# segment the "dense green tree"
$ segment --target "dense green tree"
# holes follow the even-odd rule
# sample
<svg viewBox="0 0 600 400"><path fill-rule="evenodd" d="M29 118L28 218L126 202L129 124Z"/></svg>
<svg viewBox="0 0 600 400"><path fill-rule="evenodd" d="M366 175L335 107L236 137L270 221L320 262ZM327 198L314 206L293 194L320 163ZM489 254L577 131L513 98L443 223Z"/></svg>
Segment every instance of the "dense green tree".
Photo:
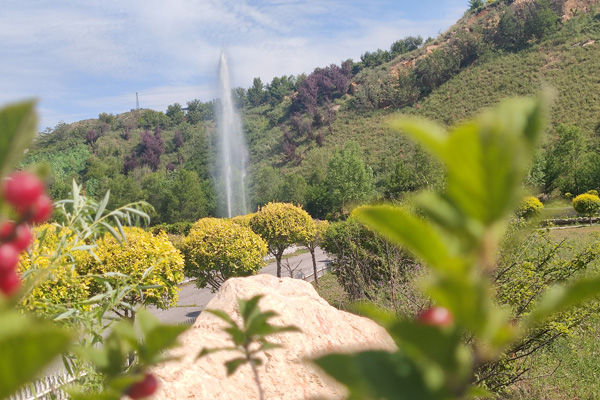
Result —
<svg viewBox="0 0 600 400"><path fill-rule="evenodd" d="M252 87L247 90L247 96L249 103L253 106L257 106L262 103L265 99L264 85L259 77L254 78Z"/></svg>
<svg viewBox="0 0 600 400"><path fill-rule="evenodd" d="M584 186L587 167L586 142L584 134L582 130L576 127L563 125L558 125L555 130L555 139L547 153L546 174L546 193L557 188L563 193L583 193L588 189Z"/></svg>
<svg viewBox="0 0 600 400"><path fill-rule="evenodd" d="M326 186L330 193L335 210L344 214L349 211L345 208L351 203L361 204L371 199L374 193L373 186L373 175L371 169L364 163L360 147L354 142L350 142L343 148L336 151L329 162L327 172Z"/></svg>
<svg viewBox="0 0 600 400"><path fill-rule="evenodd" d="M270 202L275 201L280 198L280 192L283 182L283 177L280 171L270 166L261 166L253 177L251 192L252 192L253 204L260 206L265 205Z"/></svg>
<svg viewBox="0 0 600 400"><path fill-rule="evenodd" d="M304 206L306 199L307 183L301 175L293 174L287 174L284 178L279 191L279 196L275 200L283 202L295 204Z"/></svg>
<svg viewBox="0 0 600 400"><path fill-rule="evenodd" d="M212 191L208 183L201 180L195 172L181 169L170 172L158 172L144 176L142 183L144 198L155 208L156 214L152 222L159 224L163 223L192 222L212 214L214 210Z"/></svg>
<svg viewBox="0 0 600 400"><path fill-rule="evenodd" d="M418 49L423 43L423 38L420 36L412 37L414 36L409 36L394 42L391 46L390 51L392 58L402 54Z"/></svg>
<svg viewBox="0 0 600 400"><path fill-rule="evenodd" d="M183 122L185 115L184 111L182 110L182 106L178 103L176 103L172 105L169 105L166 112L166 116L170 119L171 125L177 125Z"/></svg>

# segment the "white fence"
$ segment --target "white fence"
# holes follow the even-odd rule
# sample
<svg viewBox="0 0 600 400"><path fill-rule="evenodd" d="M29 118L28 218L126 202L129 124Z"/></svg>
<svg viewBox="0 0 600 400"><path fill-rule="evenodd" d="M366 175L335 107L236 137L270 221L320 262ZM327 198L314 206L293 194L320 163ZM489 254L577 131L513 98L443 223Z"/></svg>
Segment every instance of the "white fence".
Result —
<svg viewBox="0 0 600 400"><path fill-rule="evenodd" d="M67 399L70 397L61 388L65 385L74 381L75 378L63 371L51 376L42 378L24 387L20 392L9 397L8 400L57 400Z"/></svg>

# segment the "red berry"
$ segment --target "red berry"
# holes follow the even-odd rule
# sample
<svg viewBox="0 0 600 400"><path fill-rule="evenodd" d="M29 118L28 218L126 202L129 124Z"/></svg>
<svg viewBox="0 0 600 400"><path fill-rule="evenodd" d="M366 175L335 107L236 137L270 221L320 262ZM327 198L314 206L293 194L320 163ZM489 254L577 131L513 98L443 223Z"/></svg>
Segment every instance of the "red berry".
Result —
<svg viewBox="0 0 600 400"><path fill-rule="evenodd" d="M127 391L127 395L132 399L140 399L145 398L152 395L156 390L158 386L158 382L154 375L147 373L142 381L134 383Z"/></svg>
<svg viewBox="0 0 600 400"><path fill-rule="evenodd" d="M10 242L17 251L18 252L24 251L31 244L33 237L31 231L28 226L24 224L19 224L16 228L15 234L13 240Z"/></svg>
<svg viewBox="0 0 600 400"><path fill-rule="evenodd" d="M0 242L6 242L13 237L14 234L15 224L13 221L4 221L0 226Z"/></svg>
<svg viewBox="0 0 600 400"><path fill-rule="evenodd" d="M423 324L428 325L443 327L448 326L452 324L453 320L452 316L448 309L441 307L433 307L419 313L417 317L417 321Z"/></svg>
<svg viewBox="0 0 600 400"><path fill-rule="evenodd" d="M38 224L44 222L49 219L52 214L52 201L48 195L44 194L40 196L32 207L33 213L29 220L30 222Z"/></svg>
<svg viewBox="0 0 600 400"><path fill-rule="evenodd" d="M34 204L39 197L44 193L44 185L38 177L31 173L22 171L11 174L8 179L4 180L2 187L2 192L5 199L17 209L25 209Z"/></svg>
<svg viewBox="0 0 600 400"><path fill-rule="evenodd" d="M13 269L14 270L0 271L0 291L7 296L11 296L19 289L21 282L20 278L17 272Z"/></svg>
<svg viewBox="0 0 600 400"><path fill-rule="evenodd" d="M14 269L18 263L18 252L12 244L2 244L0 247L0 272L14 270Z"/></svg>

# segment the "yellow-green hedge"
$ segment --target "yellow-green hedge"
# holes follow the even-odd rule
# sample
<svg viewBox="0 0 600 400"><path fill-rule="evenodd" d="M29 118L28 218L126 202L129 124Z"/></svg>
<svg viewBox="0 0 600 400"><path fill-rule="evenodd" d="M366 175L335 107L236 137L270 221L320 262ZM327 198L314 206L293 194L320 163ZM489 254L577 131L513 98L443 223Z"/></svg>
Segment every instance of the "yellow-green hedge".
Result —
<svg viewBox="0 0 600 400"><path fill-rule="evenodd" d="M94 251L100 262L90 257L82 269L88 274L103 274L111 272L119 272L130 276L127 283L141 286L158 285L162 287L143 289L142 294L133 292L126 300L131 303L141 303L147 305L153 305L159 308L167 308L177 304L179 290L176 285L183 280L184 261L182 255L173 245L163 231L156 235L139 228L124 228L127 239L127 243L120 244L114 237L107 235L97 242L98 246ZM93 281L90 286L92 292L96 293L103 290L99 282Z"/></svg>
<svg viewBox="0 0 600 400"><path fill-rule="evenodd" d="M204 218L196 222L191 229L189 235L184 239L182 247L186 266L186 275L196 278L198 287L205 287L210 286L212 290L217 290L224 281L231 277L249 276L258 272L263 264L263 258L267 252L267 246L263 239L249 228L238 224L230 220L211 218Z"/></svg>

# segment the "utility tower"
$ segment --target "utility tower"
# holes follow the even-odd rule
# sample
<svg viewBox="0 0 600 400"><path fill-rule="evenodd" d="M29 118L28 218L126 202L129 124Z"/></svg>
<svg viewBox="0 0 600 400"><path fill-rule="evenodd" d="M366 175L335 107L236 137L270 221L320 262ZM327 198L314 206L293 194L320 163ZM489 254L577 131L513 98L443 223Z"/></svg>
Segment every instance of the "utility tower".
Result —
<svg viewBox="0 0 600 400"><path fill-rule="evenodd" d="M138 94L136 91L136 110L139 110L139 101Z"/></svg>

